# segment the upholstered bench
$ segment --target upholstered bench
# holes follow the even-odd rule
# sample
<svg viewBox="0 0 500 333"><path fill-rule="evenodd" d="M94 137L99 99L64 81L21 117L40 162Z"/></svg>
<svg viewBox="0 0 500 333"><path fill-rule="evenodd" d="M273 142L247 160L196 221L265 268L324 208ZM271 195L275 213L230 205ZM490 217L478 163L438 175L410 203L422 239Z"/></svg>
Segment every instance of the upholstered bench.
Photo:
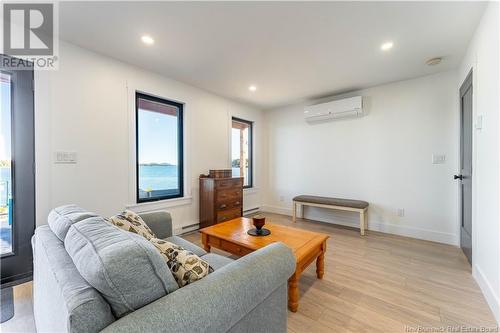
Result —
<svg viewBox="0 0 500 333"><path fill-rule="evenodd" d="M304 205L310 206L317 207L334 209L339 210L359 212L360 216L360 231L361 235L364 235L367 222L367 215L369 203L365 201L346 199L326 197L306 195L301 195L293 198L293 222L296 222L297 208L298 204L302 206L301 213L301 218L305 217L304 216Z"/></svg>

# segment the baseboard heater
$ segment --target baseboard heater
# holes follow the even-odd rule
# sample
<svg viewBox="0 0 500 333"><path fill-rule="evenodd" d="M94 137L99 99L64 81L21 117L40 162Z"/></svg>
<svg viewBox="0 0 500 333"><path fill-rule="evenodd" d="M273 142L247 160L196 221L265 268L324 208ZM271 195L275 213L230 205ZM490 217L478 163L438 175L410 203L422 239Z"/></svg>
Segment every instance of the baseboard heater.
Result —
<svg viewBox="0 0 500 333"><path fill-rule="evenodd" d="M174 229L173 232L174 235L182 235L196 230L199 229L199 223L195 223L188 225L179 227Z"/></svg>
<svg viewBox="0 0 500 333"><path fill-rule="evenodd" d="M189 225L183 226L180 229L176 229L181 232L181 234L185 231L189 229L191 229L188 231L192 231L198 229L199 229L199 223L194 223ZM253 207L255 208L248 209L244 211L243 212L243 216L259 212L260 208L261 207Z"/></svg>
<svg viewBox="0 0 500 333"><path fill-rule="evenodd" d="M259 212L260 211L260 207L253 207L255 208L248 209L244 211L243 212L244 217L246 215L247 215Z"/></svg>
<svg viewBox="0 0 500 333"><path fill-rule="evenodd" d="M183 227L182 225L181 230L191 229L189 228L195 227L199 227L199 223L195 223L190 225L184 226Z"/></svg>

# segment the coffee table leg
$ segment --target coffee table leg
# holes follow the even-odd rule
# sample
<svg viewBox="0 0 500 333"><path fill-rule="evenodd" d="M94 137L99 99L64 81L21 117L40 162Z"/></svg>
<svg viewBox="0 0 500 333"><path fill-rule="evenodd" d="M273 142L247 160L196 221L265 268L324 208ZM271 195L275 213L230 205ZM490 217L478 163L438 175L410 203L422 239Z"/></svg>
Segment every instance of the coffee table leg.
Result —
<svg viewBox="0 0 500 333"><path fill-rule="evenodd" d="M203 247L205 251L210 252L211 247L210 246L208 242L208 236L206 234L202 234L202 241Z"/></svg>
<svg viewBox="0 0 500 333"><path fill-rule="evenodd" d="M298 282L299 278L298 274L295 273L289 278L288 283L288 306L291 312L297 312L299 303L299 293Z"/></svg>
<svg viewBox="0 0 500 333"><path fill-rule="evenodd" d="M326 250L326 243L325 241L322 245L322 251L320 255L318 257L316 261L316 268L317 278L322 279L324 274L324 254Z"/></svg>

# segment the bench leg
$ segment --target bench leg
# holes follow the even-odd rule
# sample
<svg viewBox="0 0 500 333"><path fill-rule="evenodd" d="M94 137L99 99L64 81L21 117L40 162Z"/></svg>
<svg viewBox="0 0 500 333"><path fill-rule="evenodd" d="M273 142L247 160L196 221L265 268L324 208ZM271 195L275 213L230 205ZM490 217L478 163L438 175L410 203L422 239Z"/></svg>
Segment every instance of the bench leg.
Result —
<svg viewBox="0 0 500 333"><path fill-rule="evenodd" d="M361 210L363 211L360 211L360 233L363 237L365 234L365 210Z"/></svg>
<svg viewBox="0 0 500 333"><path fill-rule="evenodd" d="M294 200L293 205L293 219L292 219L295 224L296 222L296 216L297 204Z"/></svg>
<svg viewBox="0 0 500 333"><path fill-rule="evenodd" d="M364 225L365 229L368 229L368 207L367 210L366 208L364 212L365 212L364 216L365 215Z"/></svg>
<svg viewBox="0 0 500 333"><path fill-rule="evenodd" d="M305 206L306 205L302 204L300 206L300 215L301 219L304 219L304 214Z"/></svg>

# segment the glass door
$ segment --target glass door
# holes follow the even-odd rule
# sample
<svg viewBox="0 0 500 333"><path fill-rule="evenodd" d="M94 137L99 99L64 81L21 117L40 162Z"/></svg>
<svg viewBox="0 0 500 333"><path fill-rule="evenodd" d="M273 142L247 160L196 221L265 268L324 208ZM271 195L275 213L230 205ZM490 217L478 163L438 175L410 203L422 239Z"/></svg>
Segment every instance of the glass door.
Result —
<svg viewBox="0 0 500 333"><path fill-rule="evenodd" d="M13 239L12 234L12 172L11 164L12 160L11 156L12 138L11 99L12 86L11 75L5 72L0 72L0 126L0 215L0 255L4 256L12 253L12 243Z"/></svg>
<svg viewBox="0 0 500 333"><path fill-rule="evenodd" d="M30 280L32 276L32 261L31 238L34 232L35 224L35 196L34 123L33 70L12 70L1 67L5 62L6 55L0 55L0 268L1 282L2 287Z"/></svg>

